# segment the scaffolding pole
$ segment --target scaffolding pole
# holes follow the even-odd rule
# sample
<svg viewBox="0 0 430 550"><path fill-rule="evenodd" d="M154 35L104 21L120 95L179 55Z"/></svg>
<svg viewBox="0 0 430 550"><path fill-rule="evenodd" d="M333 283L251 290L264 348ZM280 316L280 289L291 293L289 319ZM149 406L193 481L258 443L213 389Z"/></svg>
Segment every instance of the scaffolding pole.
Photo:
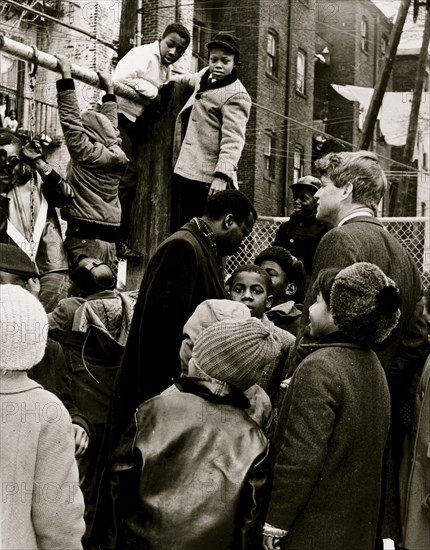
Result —
<svg viewBox="0 0 430 550"><path fill-rule="evenodd" d="M23 61L25 61L54 72L61 73L57 58L53 55L49 54L6 37L0 32L0 50ZM71 66L72 77L77 80L99 89L103 89L97 72L92 70L81 67L73 63ZM127 85L116 82L114 85L115 94L121 97L126 98L143 105L147 105L148 99L143 96Z"/></svg>

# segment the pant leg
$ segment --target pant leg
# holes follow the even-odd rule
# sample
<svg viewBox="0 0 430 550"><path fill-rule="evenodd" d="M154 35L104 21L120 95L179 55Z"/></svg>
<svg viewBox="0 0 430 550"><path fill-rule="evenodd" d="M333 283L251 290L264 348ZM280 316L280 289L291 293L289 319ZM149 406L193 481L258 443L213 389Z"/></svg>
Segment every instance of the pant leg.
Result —
<svg viewBox="0 0 430 550"><path fill-rule="evenodd" d="M119 183L118 194L121 205L121 223L120 240L127 241L129 232L131 212L132 207L136 192L138 182L137 159L137 140L135 132L135 124L121 113L118 114L118 127L122 141L122 148L129 160L127 168Z"/></svg>
<svg viewBox="0 0 430 550"><path fill-rule="evenodd" d="M172 186L171 224L171 233L176 231L183 225L188 222L194 217L200 217L202 216L206 206L210 185L203 182L191 180L175 175L173 179Z"/></svg>
<svg viewBox="0 0 430 550"><path fill-rule="evenodd" d="M52 273L46 273L40 277L40 288L39 299L46 311L48 313L52 312L58 304L59 301L67 297L67 295L69 284L69 277L67 272L54 272Z"/></svg>
<svg viewBox="0 0 430 550"><path fill-rule="evenodd" d="M70 267L73 268L74 264L82 257L85 257L97 259L107 264L112 270L116 272L117 267L116 252L116 248L114 243L109 242L98 239L83 239L75 237L67 237L64 243L68 257Z"/></svg>

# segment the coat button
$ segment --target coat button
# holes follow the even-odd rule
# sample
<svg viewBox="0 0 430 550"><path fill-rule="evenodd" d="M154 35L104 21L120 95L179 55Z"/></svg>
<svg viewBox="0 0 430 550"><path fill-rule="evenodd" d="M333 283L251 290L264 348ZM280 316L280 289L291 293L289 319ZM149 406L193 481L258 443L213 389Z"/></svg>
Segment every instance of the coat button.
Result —
<svg viewBox="0 0 430 550"><path fill-rule="evenodd" d="M425 393L426 392L423 391L419 392L419 396L421 400L424 399L425 395Z"/></svg>
<svg viewBox="0 0 430 550"><path fill-rule="evenodd" d="M290 239L289 241L290 243L294 243L294 239Z"/></svg>

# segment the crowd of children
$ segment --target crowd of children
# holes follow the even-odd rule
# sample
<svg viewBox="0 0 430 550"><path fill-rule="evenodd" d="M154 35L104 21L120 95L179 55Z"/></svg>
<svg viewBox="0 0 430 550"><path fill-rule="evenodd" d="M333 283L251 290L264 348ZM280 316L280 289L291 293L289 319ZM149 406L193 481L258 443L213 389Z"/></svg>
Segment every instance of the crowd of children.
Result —
<svg viewBox="0 0 430 550"><path fill-rule="evenodd" d="M237 76L241 47L232 35L220 32L208 45L208 67L196 74L171 77L170 66L184 53L191 39L188 30L178 22L168 26L159 41L133 49L117 65L113 80L128 84L150 102L157 99L160 88L172 79L189 87L193 92L179 115L172 195L172 233L149 261L139 293L116 290L116 258L140 258L127 242L131 203L138 183L136 160L138 119L145 107L121 98L117 106L110 75L98 74L106 93L99 108L80 113L68 58L57 56L62 77L57 83L59 116L70 157L66 179L51 168L36 143L23 144L12 131L0 129L0 275L1 547L10 550L195 550L203 548L210 550L375 550L380 539L393 423L393 388L378 350L404 324L402 299L408 295L379 266L359 258L342 267L320 269L310 286L313 257L320 239L331 227L317 219L340 162L320 180L308 176L292 186L296 214L278 233L274 245L258 252L253 262L239 266L226 281L223 276L224 257L234 253L252 229L258 215L249 200L237 190L237 166L243 147L252 100ZM430 429L428 407L430 360L411 386L412 407L400 471L401 534L395 542L405 550L425 550L430 542ZM67 224L66 239L62 238L57 207Z"/></svg>

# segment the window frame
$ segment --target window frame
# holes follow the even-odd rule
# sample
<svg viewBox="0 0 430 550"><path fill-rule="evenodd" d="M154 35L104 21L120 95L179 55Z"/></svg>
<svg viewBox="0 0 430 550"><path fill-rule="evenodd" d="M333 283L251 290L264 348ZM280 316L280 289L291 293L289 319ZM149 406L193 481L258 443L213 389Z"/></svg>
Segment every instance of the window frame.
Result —
<svg viewBox="0 0 430 550"><path fill-rule="evenodd" d="M300 178L304 176L304 147L300 144L295 144L294 148L293 159L293 183L296 183ZM296 162L297 157L299 161L297 164ZM297 156L298 153L298 157Z"/></svg>
<svg viewBox="0 0 430 550"><path fill-rule="evenodd" d="M272 78L277 80L279 75L278 71L279 69L279 36L277 32L273 29L269 29L267 33L266 54L266 75ZM269 51L269 41L272 37L272 43L274 47L274 51Z"/></svg>
<svg viewBox="0 0 430 550"><path fill-rule="evenodd" d="M276 137L273 131L270 130L265 132L265 139L263 155L264 157L264 177L267 179L274 180L276 175L275 170L275 157L274 152L276 145Z"/></svg>
<svg viewBox="0 0 430 550"><path fill-rule="evenodd" d="M360 41L361 51L367 54L369 53L369 21L367 17L363 16L362 17L360 24Z"/></svg>
<svg viewBox="0 0 430 550"><path fill-rule="evenodd" d="M306 95L307 89L307 52L301 49L298 49L296 59L296 92L304 96ZM301 76L301 81L299 81L299 61L301 58L303 61L303 70ZM301 83L301 86L298 84Z"/></svg>

